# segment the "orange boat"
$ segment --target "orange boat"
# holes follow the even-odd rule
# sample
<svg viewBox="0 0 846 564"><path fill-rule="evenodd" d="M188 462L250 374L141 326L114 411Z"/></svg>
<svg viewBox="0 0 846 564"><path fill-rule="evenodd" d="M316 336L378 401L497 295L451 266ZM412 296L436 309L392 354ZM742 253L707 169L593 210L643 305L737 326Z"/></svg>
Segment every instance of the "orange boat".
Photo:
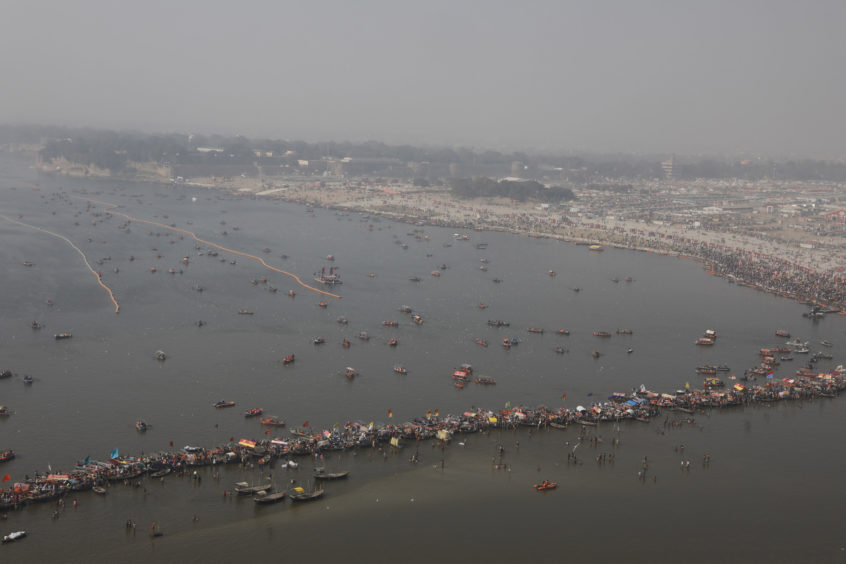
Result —
<svg viewBox="0 0 846 564"><path fill-rule="evenodd" d="M544 491L553 489L557 488L558 484L554 482L550 482L546 480L540 484L536 484L533 486L535 490L540 491Z"/></svg>
<svg viewBox="0 0 846 564"><path fill-rule="evenodd" d="M569 330L563 329L558 329L557 332L557 334L562 335L570 335Z"/></svg>
<svg viewBox="0 0 846 564"><path fill-rule="evenodd" d="M280 426L280 427L285 425L284 421L280 420L276 417L270 416L271 417L261 418L260 420L262 425L271 426Z"/></svg>
<svg viewBox="0 0 846 564"><path fill-rule="evenodd" d="M318 305L322 308L326 308L328 306L327 302L323 301L320 301Z"/></svg>
<svg viewBox="0 0 846 564"><path fill-rule="evenodd" d="M261 408L252 408L244 412L244 416L248 418L251 417L259 416L263 413L263 409Z"/></svg>
<svg viewBox="0 0 846 564"><path fill-rule="evenodd" d="M283 365L287 365L293 363L295 360L295 356L296 355L292 354L287 356L283 359Z"/></svg>
<svg viewBox="0 0 846 564"><path fill-rule="evenodd" d="M476 341L475 342L480 345L486 347L488 346L488 341L483 339L476 339Z"/></svg>
<svg viewBox="0 0 846 564"><path fill-rule="evenodd" d="M398 326L398 322L396 321L383 321L383 325L385 326L394 327Z"/></svg>

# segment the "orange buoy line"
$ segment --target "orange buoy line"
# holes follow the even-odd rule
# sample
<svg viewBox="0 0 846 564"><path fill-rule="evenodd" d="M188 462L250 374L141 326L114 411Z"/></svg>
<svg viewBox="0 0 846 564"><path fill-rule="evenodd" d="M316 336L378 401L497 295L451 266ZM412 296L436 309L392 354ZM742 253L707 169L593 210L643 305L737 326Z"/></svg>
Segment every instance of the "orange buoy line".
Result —
<svg viewBox="0 0 846 564"><path fill-rule="evenodd" d="M71 247L79 253L87 267L97 279L98 283L108 294L115 307L115 314L119 314L120 308L112 290L102 281L101 276L89 263L84 253L72 242L68 238L64 236L42 228L12 219L4 215L0 214L0 218L4 219L10 222L37 230L61 239L68 243Z"/></svg>
<svg viewBox="0 0 846 564"><path fill-rule="evenodd" d="M131 221L153 225L165 229L189 235L196 241L228 253L256 260L266 268L270 270L293 278L300 286L320 294L339 299L341 296L311 286L303 282L297 275L272 266L266 263L261 257L243 252L227 248L220 245L200 238L193 232L149 220L139 219L122 212L115 211L116 204L78 196L69 196L73 198L98 204L107 208L107 213L109 213L121 216Z"/></svg>

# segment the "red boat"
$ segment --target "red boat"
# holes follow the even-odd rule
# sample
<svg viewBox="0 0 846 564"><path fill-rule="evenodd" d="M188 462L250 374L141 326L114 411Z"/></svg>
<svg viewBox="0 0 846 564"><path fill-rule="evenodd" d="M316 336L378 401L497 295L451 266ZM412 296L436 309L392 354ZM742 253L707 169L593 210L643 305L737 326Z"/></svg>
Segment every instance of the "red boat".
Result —
<svg viewBox="0 0 846 564"><path fill-rule="evenodd" d="M292 363L296 360L294 354L292 354L287 356L283 359L283 365L287 365Z"/></svg>
<svg viewBox="0 0 846 564"><path fill-rule="evenodd" d="M488 345L488 341L483 339L476 339L475 343L485 347L489 346Z"/></svg>
<svg viewBox="0 0 846 564"><path fill-rule="evenodd" d="M554 482L550 482L546 480L540 484L536 484L532 487L538 491L544 491L553 489L557 488L558 484Z"/></svg>
<svg viewBox="0 0 846 564"><path fill-rule="evenodd" d="M394 347L398 345L398 339L396 338L391 338L388 343L390 347L391 346Z"/></svg>
<svg viewBox="0 0 846 564"><path fill-rule="evenodd" d="M383 321L383 325L385 326L394 327L398 326L398 322L396 321Z"/></svg>
<svg viewBox="0 0 846 564"><path fill-rule="evenodd" d="M269 417L260 419L262 425L271 426L285 426L285 422L275 417Z"/></svg>
<svg viewBox="0 0 846 564"><path fill-rule="evenodd" d="M264 412L262 408L253 408L244 412L244 416L249 418L250 417L255 417L260 415Z"/></svg>
<svg viewBox="0 0 846 564"><path fill-rule="evenodd" d="M350 380L354 378L357 374L356 370L354 368L350 367L346 367L345 372L345 376Z"/></svg>

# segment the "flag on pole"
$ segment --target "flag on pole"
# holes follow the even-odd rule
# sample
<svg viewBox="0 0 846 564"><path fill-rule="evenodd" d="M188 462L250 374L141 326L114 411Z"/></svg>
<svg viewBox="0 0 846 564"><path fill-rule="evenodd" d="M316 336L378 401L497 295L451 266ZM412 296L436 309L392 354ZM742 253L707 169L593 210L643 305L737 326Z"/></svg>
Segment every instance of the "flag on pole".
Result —
<svg viewBox="0 0 846 564"><path fill-rule="evenodd" d="M305 421L302 426L305 427L309 427L309 422L307 421Z"/></svg>
<svg viewBox="0 0 846 564"><path fill-rule="evenodd" d="M90 465L91 459L90 455L86 457L83 463L84 466Z"/></svg>
<svg viewBox="0 0 846 564"><path fill-rule="evenodd" d="M436 408L434 413L435 417L439 417L439 410L437 409Z"/></svg>
<svg viewBox="0 0 846 564"><path fill-rule="evenodd" d="M566 393L563 393L561 397L562 400L566 399Z"/></svg>
<svg viewBox="0 0 846 564"><path fill-rule="evenodd" d="M391 409L388 409L388 417L391 418L393 417L393 413Z"/></svg>
<svg viewBox="0 0 846 564"><path fill-rule="evenodd" d="M686 382L685 385L685 389L688 390L690 389L690 385L689 382Z"/></svg>
<svg viewBox="0 0 846 564"><path fill-rule="evenodd" d="M428 410L426 415L428 419L429 418L432 416L432 410Z"/></svg>
<svg viewBox="0 0 846 564"><path fill-rule="evenodd" d="M119 454L117 447L110 452L110 459L114 459L118 458Z"/></svg>
<svg viewBox="0 0 846 564"><path fill-rule="evenodd" d="M511 407L511 402L509 401L508 400L505 404L505 408L508 409L512 408Z"/></svg>
<svg viewBox="0 0 846 564"><path fill-rule="evenodd" d="M2 479L3 483L4 482L10 481L11 477L10 474L6 474Z"/></svg>

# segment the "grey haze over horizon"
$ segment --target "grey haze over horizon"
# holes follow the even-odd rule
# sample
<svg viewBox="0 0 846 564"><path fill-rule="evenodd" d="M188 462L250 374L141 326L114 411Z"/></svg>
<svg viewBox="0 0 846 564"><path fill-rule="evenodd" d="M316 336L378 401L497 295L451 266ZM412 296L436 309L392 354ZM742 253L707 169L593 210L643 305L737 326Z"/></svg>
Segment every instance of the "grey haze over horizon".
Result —
<svg viewBox="0 0 846 564"><path fill-rule="evenodd" d="M846 19L846 1L629 1L564 2L530 0L522 2L439 0L425 1L221 2L209 0L127 2L6 0L0 29L0 123L32 123L159 132L178 131L317 141L344 140L539 151L651 153L733 153L846 158L846 36L840 29Z"/></svg>

